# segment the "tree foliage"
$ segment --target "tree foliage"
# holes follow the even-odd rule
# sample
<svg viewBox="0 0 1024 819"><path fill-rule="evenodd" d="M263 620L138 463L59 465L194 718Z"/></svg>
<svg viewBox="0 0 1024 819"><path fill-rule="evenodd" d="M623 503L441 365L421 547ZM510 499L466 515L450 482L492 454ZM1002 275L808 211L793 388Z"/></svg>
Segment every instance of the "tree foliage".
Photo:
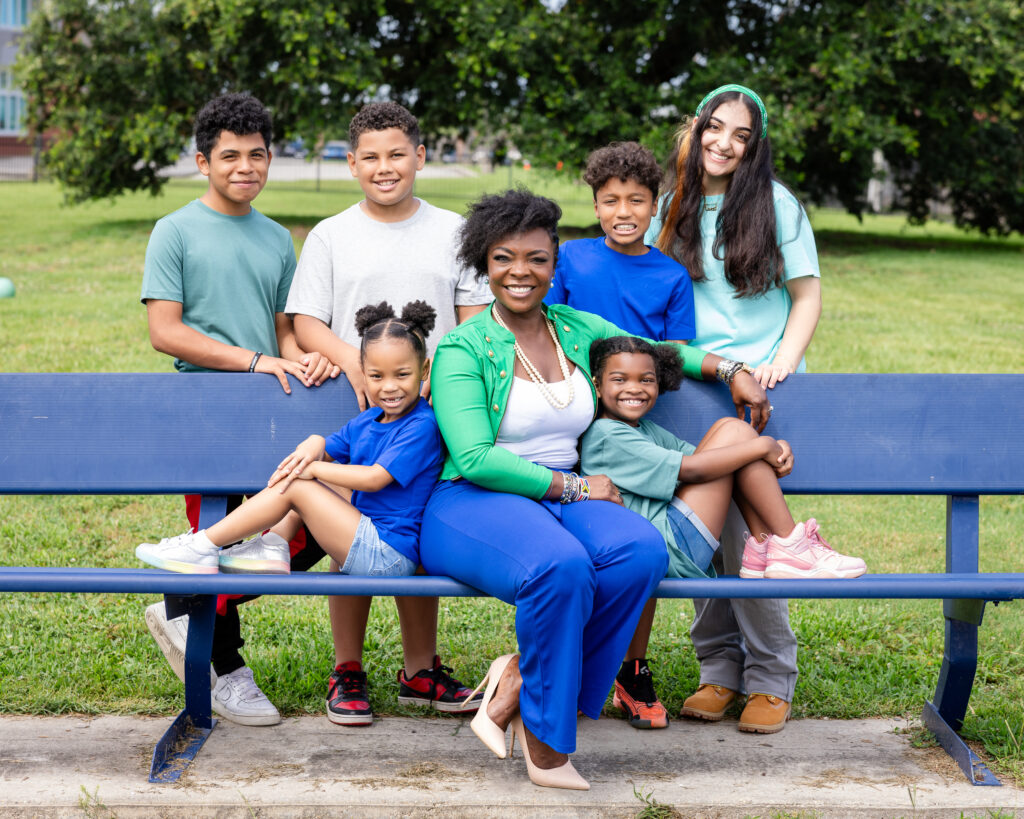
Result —
<svg viewBox="0 0 1024 819"><path fill-rule="evenodd" d="M206 98L225 90L251 90L272 108L278 133L314 140L343 132L351 115L368 99L400 100L418 114L428 134L476 134L491 141L510 139L537 163L579 167L590 150L615 139L641 139L665 155L674 128L708 90L724 82L742 82L762 91L769 108L773 143L782 176L813 201L839 200L851 211L861 213L876 149L884 154L910 219L925 220L932 202L948 202L958 223L1001 233L1024 230L1024 73L1021 6L1013 0L789 0L647 0L518 0L472 3L461 0L264 0L52 0L37 11L22 42L19 71L30 100L30 125L57 136L47 161L73 199L100 198L135 189L159 190L158 169L173 160L187 141L191 117Z"/></svg>

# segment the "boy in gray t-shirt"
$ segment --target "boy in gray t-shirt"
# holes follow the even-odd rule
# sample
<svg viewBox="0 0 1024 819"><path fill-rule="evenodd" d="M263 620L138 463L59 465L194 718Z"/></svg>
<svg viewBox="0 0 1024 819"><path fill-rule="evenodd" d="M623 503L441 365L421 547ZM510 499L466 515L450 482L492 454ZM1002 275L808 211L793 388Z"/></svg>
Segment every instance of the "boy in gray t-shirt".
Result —
<svg viewBox="0 0 1024 819"><path fill-rule="evenodd" d="M303 346L319 349L341 366L354 389L362 409L368 404L359 359L359 340L354 327L355 311L364 304L385 301L399 305L423 299L437 311L437 323L428 340L430 356L440 338L458 323L484 308L491 300L489 289L455 262L455 237L463 218L432 206L413 196L414 177L426 160L417 120L405 108L394 103L369 103L351 120L349 167L365 195L364 200L317 225L304 242L285 310L294 317L296 337ZM462 709L471 691L450 676L436 654L437 598L396 597L402 631L405 667L398 672L400 702L449 711ZM329 678L327 711L330 721L344 725L369 725L373 720L361 659L371 598L330 597L330 610L335 649L335 669Z"/></svg>

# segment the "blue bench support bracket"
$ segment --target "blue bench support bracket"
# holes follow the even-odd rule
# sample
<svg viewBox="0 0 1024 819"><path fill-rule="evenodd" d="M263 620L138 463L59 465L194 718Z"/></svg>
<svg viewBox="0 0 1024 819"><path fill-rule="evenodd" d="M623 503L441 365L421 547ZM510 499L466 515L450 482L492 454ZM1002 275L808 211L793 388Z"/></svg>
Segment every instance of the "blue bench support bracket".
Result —
<svg viewBox="0 0 1024 819"><path fill-rule="evenodd" d="M944 654L933 702L926 703L922 715L923 724L933 732L941 745L956 762L971 783L977 785L1001 785L999 781L959 736L967 711L977 667L978 649L978 629L982 621L985 600L943 600L945 623ZM977 573L979 569L979 498L975 495L952 495L947 497L946 571L961 573Z"/></svg>

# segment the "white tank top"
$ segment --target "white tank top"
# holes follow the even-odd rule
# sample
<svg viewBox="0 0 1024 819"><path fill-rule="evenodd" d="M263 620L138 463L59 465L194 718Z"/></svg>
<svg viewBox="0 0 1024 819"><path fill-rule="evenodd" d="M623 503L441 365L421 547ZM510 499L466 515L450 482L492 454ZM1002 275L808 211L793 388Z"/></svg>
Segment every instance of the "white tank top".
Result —
<svg viewBox="0 0 1024 819"><path fill-rule="evenodd" d="M556 469L570 470L578 460L577 441L593 420L595 409L592 393L586 375L579 366L571 375L574 391L573 401L565 409L557 410L546 399L532 380L515 377L495 444L527 460ZM568 392L568 382L564 381L549 382L549 387L558 399L564 399Z"/></svg>

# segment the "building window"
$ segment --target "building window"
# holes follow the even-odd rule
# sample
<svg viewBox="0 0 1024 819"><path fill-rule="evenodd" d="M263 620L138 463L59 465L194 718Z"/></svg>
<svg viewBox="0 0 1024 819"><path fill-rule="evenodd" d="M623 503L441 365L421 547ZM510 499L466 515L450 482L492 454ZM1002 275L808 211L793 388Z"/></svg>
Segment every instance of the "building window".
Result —
<svg viewBox="0 0 1024 819"><path fill-rule="evenodd" d="M27 25L29 13L30 0L0 0L0 27L15 28L21 28Z"/></svg>
<svg viewBox="0 0 1024 819"><path fill-rule="evenodd" d="M21 92L13 88L13 79L9 70L0 68L0 135L22 134L24 128L25 106L25 101Z"/></svg>

